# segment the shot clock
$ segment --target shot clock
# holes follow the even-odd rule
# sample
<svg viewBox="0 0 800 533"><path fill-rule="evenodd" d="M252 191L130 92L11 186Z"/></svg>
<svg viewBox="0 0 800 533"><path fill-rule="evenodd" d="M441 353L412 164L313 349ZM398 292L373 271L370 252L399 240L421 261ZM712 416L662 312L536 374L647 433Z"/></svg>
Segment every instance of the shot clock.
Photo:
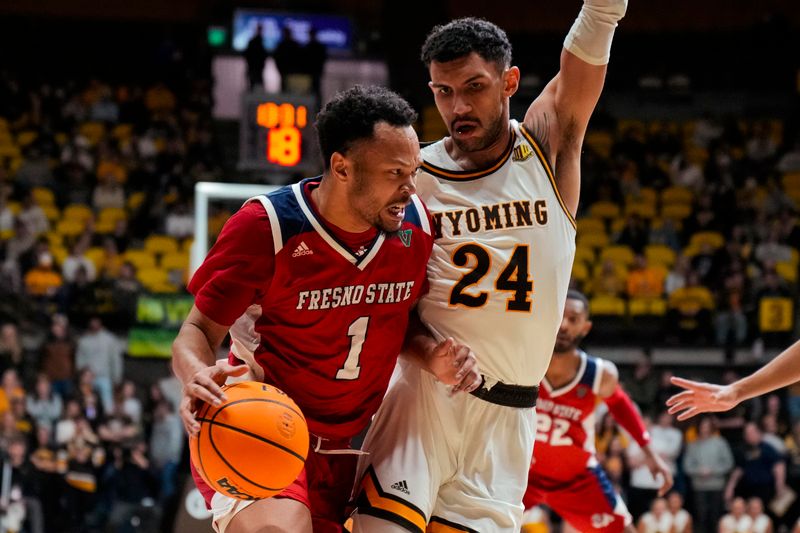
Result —
<svg viewBox="0 0 800 533"><path fill-rule="evenodd" d="M312 96L302 95L247 93L243 97L240 131L240 153L239 168L246 170L261 170L277 173L292 174L296 173L313 174L321 171L320 161L313 124L317 111L316 99Z"/></svg>

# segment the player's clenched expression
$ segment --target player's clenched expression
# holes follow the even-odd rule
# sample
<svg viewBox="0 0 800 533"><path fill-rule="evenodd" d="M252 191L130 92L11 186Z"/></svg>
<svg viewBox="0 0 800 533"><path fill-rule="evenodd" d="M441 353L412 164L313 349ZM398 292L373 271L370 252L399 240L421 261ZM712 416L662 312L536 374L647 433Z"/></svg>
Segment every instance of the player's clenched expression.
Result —
<svg viewBox="0 0 800 533"><path fill-rule="evenodd" d="M349 183L348 196L353 213L367 223L387 232L393 232L400 229L405 215L405 209L416 190L416 177L421 164L419 142L415 131L410 127L396 127L383 122L376 124L372 138L360 141L349 151L347 159L354 177Z"/></svg>
<svg viewBox="0 0 800 533"><path fill-rule="evenodd" d="M555 344L554 353L568 353L577 347L592 327L592 323L588 318L587 310L581 300L569 298L566 300L564 313Z"/></svg>
<svg viewBox="0 0 800 533"><path fill-rule="evenodd" d="M474 52L466 56L447 62L432 62L429 69L431 80L429 84L433 92L437 107L456 146L464 152L473 152L487 149L497 142L507 125L509 114L509 97L516 92L519 82L519 70L515 67L502 69L496 63L487 61Z"/></svg>

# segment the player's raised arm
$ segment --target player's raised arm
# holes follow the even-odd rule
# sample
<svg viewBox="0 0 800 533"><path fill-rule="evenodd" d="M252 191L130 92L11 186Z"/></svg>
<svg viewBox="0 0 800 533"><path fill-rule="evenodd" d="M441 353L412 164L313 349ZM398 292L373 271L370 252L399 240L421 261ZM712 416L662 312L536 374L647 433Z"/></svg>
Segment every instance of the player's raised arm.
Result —
<svg viewBox="0 0 800 533"><path fill-rule="evenodd" d="M797 341L774 359L756 372L731 384L725 386L694 381L676 377L672 377L672 383L686 390L669 398L666 403L670 407L669 412L678 415L677 420L685 420L703 412L714 412L727 411L743 401L800 381L800 341Z"/></svg>
<svg viewBox="0 0 800 533"><path fill-rule="evenodd" d="M526 114L524 124L544 146L555 173L561 195L574 216L577 209L580 187L580 150L589 120L602 91L613 37L618 21L624 16L627 8L627 0L584 0L584 4L576 20L565 39L560 62L560 70L531 105Z"/></svg>
<svg viewBox="0 0 800 533"><path fill-rule="evenodd" d="M630 398L621 387L618 381L618 371L615 365L609 361L604 361L599 391L599 395L607 406L614 420L627 431L640 447L645 456L645 460L655 478L660 473L664 481L659 491L659 496L663 496L673 486L673 477L669 467L659 455L652 449L650 435L638 411Z"/></svg>

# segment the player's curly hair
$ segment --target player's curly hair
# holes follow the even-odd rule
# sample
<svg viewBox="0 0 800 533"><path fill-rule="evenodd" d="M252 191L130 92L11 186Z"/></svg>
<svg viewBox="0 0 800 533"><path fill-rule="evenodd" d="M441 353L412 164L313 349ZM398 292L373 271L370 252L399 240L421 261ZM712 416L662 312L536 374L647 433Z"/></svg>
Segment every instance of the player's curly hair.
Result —
<svg viewBox="0 0 800 533"><path fill-rule="evenodd" d="M470 17L453 20L447 24L435 26L428 35L422 47L421 59L427 68L433 62L448 62L465 56L474 52L487 61L496 63L502 69L510 67L512 56L512 46L505 32L493 23L483 19Z"/></svg>
<svg viewBox="0 0 800 533"><path fill-rule="evenodd" d="M399 95L384 87L356 85L352 88L338 93L329 101L317 115L316 126L320 147L324 160L325 170L329 169L331 156L335 152L346 153L357 141L372 138L376 123L385 122L392 126L401 127L413 125L417 118L417 114L409 104Z"/></svg>

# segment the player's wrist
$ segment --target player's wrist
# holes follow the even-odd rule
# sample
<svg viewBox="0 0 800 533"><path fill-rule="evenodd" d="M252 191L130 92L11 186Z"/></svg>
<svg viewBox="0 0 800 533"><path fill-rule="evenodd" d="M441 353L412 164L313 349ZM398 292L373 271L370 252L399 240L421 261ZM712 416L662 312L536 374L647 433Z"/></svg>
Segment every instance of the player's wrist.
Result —
<svg viewBox="0 0 800 533"><path fill-rule="evenodd" d="M627 0L584 0L584 4L576 20L565 39L564 48L582 60L593 65L606 65L609 60L612 41L615 29L619 20L623 18L627 9Z"/></svg>

